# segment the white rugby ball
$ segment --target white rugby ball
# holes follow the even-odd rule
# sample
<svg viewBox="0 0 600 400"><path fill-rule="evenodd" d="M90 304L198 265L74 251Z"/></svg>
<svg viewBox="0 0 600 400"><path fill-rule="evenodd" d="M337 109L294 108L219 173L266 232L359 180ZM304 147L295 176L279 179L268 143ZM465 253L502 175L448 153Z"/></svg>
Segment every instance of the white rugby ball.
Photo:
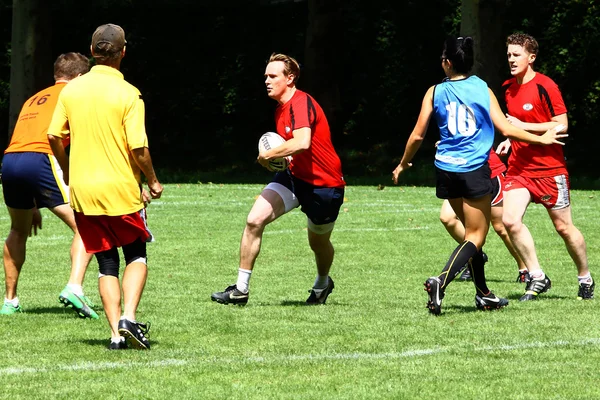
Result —
<svg viewBox="0 0 600 400"><path fill-rule="evenodd" d="M260 137L258 144L258 148L259 152L263 152L274 148L279 146L285 142L285 139L278 134L274 132L267 132ZM290 157L282 157L269 161L269 165L273 171L282 171L286 169L289 165L290 161Z"/></svg>

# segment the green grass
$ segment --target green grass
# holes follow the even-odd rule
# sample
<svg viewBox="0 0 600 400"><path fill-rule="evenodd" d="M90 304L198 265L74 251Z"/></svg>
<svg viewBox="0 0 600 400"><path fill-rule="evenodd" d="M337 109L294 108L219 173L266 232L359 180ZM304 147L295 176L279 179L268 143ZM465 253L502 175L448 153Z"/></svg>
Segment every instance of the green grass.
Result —
<svg viewBox="0 0 600 400"><path fill-rule="evenodd" d="M266 228L262 249L251 283L251 297L247 307L224 306L210 301L210 294L236 281L239 242L247 213L263 185L219 184L167 185L162 199L151 202L148 221L158 241L148 246L150 274L138 316L141 321L151 320L151 351L106 351L109 332L103 311L99 320L81 320L58 303L58 294L68 279L70 232L44 209L44 229L28 243L28 258L21 275L19 294L25 313L0 319L0 398L123 398L374 399L383 398L406 399L600 399L600 315L597 301L577 301L576 269L542 206L532 205L525 219L536 240L540 261L553 283L552 289L535 302L518 303L525 286L514 282L518 269L498 237L491 231L486 248L490 261L486 266L490 289L512 301L507 308L490 313L475 310L473 283L455 281L448 289L439 318L427 314L423 280L439 273L455 245L438 220L440 202L431 188L350 186L332 238L337 253L331 273L337 285L326 306L303 306L315 276L314 260L306 239L306 217L297 209ZM598 276L600 234L597 213L600 191L573 191L574 221L586 238L592 272ZM87 273L85 292L97 302L97 264L93 261ZM4 209L0 215L4 232L8 232L9 217Z"/></svg>

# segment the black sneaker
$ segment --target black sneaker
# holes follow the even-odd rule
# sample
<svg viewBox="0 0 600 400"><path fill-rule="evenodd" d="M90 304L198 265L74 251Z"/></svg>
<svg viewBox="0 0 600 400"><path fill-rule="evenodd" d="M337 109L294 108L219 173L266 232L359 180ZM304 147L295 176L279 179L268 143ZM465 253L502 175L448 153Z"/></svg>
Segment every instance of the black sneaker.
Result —
<svg viewBox="0 0 600 400"><path fill-rule="evenodd" d="M459 278L462 281L467 281L472 280L472 275L469 266L468 267L468 263L466 267L463 271Z"/></svg>
<svg viewBox="0 0 600 400"><path fill-rule="evenodd" d="M509 301L506 299L498 297L491 292L485 296L475 295L475 301L476 307L480 310L491 310L503 308L509 304Z"/></svg>
<svg viewBox="0 0 600 400"><path fill-rule="evenodd" d="M125 337L126 343L130 347L138 349L150 349L150 345L149 341L147 337L149 329L149 324L143 324L135 321L131 321L126 319L120 319L118 326L118 331L121 336Z"/></svg>
<svg viewBox="0 0 600 400"><path fill-rule="evenodd" d="M519 270L519 274L516 280L517 283L528 283L531 279L529 274L527 270L523 271Z"/></svg>
<svg viewBox="0 0 600 400"><path fill-rule="evenodd" d="M579 285L579 289L577 299L580 300L589 300L594 298L594 291L595 283L593 280L591 284L581 283Z"/></svg>
<svg viewBox="0 0 600 400"><path fill-rule="evenodd" d="M536 299L538 295L545 292L551 288L551 280L547 276L543 279L535 279L531 278L527 283L526 290L525 294L520 298L520 301L527 301L531 300Z"/></svg>
<svg viewBox="0 0 600 400"><path fill-rule="evenodd" d="M425 281L424 285L429 297L427 305L429 312L435 315L439 315L441 312L441 304L445 293L440 289L441 283L438 277L431 277Z"/></svg>
<svg viewBox="0 0 600 400"><path fill-rule="evenodd" d="M115 342L111 341L108 348L110 349L108 350L121 350L126 349L128 348L127 344L125 340L123 340L119 342Z"/></svg>
<svg viewBox="0 0 600 400"><path fill-rule="evenodd" d="M221 304L229 304L246 305L249 297L249 293L243 293L237 289L236 284L228 286L223 292L216 292L211 295L211 299Z"/></svg>
<svg viewBox="0 0 600 400"><path fill-rule="evenodd" d="M322 290L320 294L317 294L314 289L309 290L310 295L308 299L306 300L306 304L310 305L314 305L325 304L328 297L334 289L334 283L331 277L328 277L328 284L326 288Z"/></svg>

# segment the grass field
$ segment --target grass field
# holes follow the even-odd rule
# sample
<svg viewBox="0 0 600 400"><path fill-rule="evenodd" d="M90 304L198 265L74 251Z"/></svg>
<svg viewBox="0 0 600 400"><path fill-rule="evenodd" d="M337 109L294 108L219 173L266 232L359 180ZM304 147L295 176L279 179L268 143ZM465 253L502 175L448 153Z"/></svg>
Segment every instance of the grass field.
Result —
<svg viewBox="0 0 600 400"><path fill-rule="evenodd" d="M29 240L27 261L21 275L19 294L25 313L0 317L0 398L205 399L230 398L265 399L600 399L600 323L599 300L577 301L576 269L542 206L531 206L525 219L536 240L541 264L554 283L552 289L535 302L517 302L525 287L515 282L517 267L498 237L491 231L485 250L491 259L486 266L490 289L511 301L507 308L489 313L475 310L473 283L455 281L448 289L440 317L428 315L423 282L427 277L438 274L455 245L437 219L440 204L432 188L348 186L345 203L332 238L337 253L332 272L336 287L325 306L308 307L303 304L315 277L314 259L306 241L306 219L298 209L268 226L251 284L251 297L247 307L225 306L210 301L210 293L235 282L239 241L247 213L262 185L167 185L162 199L149 205L149 223L158 241L148 246L150 275L138 316L141 321L151 320L151 351L107 351L109 332L104 314L99 310L100 320L81 320L58 303L58 294L68 279L70 232L45 210L42 233ZM599 191L575 191L572 195L575 222L586 238L591 269L600 280ZM94 260L87 273L86 293L98 303L97 266ZM10 227L7 212L0 211L4 236Z"/></svg>

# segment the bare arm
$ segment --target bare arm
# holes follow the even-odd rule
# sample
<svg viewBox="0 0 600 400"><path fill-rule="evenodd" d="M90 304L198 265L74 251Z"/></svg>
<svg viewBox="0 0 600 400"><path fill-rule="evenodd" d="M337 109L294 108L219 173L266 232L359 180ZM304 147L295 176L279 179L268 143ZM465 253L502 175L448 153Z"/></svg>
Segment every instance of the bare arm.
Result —
<svg viewBox="0 0 600 400"><path fill-rule="evenodd" d="M514 140L518 140L526 143L542 145L558 144L563 145L565 144L557 139L567 137L568 135L564 133L559 133L564 129L564 125L555 124L542 135L537 135L530 133L511 124L505 117L493 92L488 88L490 96L490 114L495 127L506 137Z"/></svg>
<svg viewBox="0 0 600 400"><path fill-rule="evenodd" d="M134 160L137 165L145 176L146 177L151 197L155 199L160 198L163 190L162 186L158 180L154 170L149 150L146 146L141 148L133 149L131 152Z"/></svg>
<svg viewBox="0 0 600 400"><path fill-rule="evenodd" d="M311 130L309 127L304 127L292 131L293 137L275 148L266 151L259 154L257 159L260 164L270 170L269 161L279 158L291 156L302 152L310 148L312 139Z"/></svg>
<svg viewBox="0 0 600 400"><path fill-rule="evenodd" d="M505 115L510 123L515 126L522 129L535 134L542 134L548 130L555 128L558 125L563 125L566 127L563 131L563 133L566 133L568 126L568 118L566 113L560 115L554 116L549 122L539 123L531 123L523 122L516 118L507 114Z"/></svg>
<svg viewBox="0 0 600 400"><path fill-rule="evenodd" d="M58 162L63 172L63 178L66 184L69 185L69 162L68 157L65 150L62 138L55 136L51 135L47 135L52 151Z"/></svg>
<svg viewBox="0 0 600 400"><path fill-rule="evenodd" d="M428 89L423 99L421 110L418 119L408 140L400 163L393 172L393 180L396 185L397 183L399 175L405 170L412 166L411 160L419 149L425 137L431 116L433 112L433 97L434 85Z"/></svg>

